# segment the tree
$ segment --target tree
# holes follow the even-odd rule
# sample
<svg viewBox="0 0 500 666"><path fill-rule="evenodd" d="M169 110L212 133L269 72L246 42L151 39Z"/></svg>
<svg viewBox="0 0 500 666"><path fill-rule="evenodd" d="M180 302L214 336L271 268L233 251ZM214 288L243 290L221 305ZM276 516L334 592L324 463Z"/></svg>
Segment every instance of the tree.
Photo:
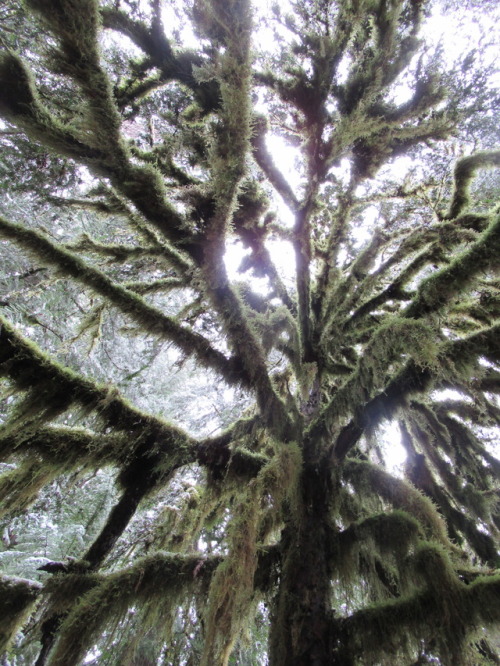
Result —
<svg viewBox="0 0 500 666"><path fill-rule="evenodd" d="M5 464L0 486L5 509L19 519L41 491L48 512L55 482L67 517L73 502L81 502L82 542L58 560L45 559L35 578L1 578L1 638L4 649L26 623L42 640L37 666L79 664L97 645L102 655L116 633L124 636L114 663L212 664L267 663L262 644L269 629L268 656L271 666L497 662L489 630L500 621L498 562L498 461L494 455L495 428L499 421L500 366L499 285L500 229L496 174L500 153L494 150L498 97L492 85L487 38L452 60L442 46L432 47L428 20L432 7L424 0L299 0L265 15L244 0L195 0L187 6L129 0L26 0L22 8L8 1L1 11L0 101L4 203L0 224L7 286L0 332L0 372L6 389L0 447ZM118 491L111 507L101 500L91 513L96 490L74 487L79 472L111 469ZM221 401L220 415L195 426L180 420L208 390ZM174 408L163 344L192 386L175 394L185 404ZM295 173L289 174L269 146L279 139L296 158ZM245 249L237 280L226 268L225 253L236 244ZM406 454L404 468L390 469L390 452L399 438ZM254 656L237 656L249 631ZM186 48L188 25L198 37L197 48ZM141 376L155 368L155 384L142 385Z"/></svg>

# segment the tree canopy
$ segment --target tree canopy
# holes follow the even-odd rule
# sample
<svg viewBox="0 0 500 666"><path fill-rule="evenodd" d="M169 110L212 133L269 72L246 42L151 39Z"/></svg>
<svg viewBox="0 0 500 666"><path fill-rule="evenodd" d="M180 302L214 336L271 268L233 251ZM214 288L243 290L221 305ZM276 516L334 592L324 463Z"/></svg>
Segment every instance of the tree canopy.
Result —
<svg viewBox="0 0 500 666"><path fill-rule="evenodd" d="M6 664L109 664L325 666L498 663L496 628L500 622L498 425L500 418L500 209L498 203L498 109L492 29L481 10L495 4L410 0L306 0L253 4L248 0L23 0L5 0L0 9L0 254L2 258L0 306L0 487L1 507L0 647ZM454 26L456 43L435 38L438 17Z"/></svg>

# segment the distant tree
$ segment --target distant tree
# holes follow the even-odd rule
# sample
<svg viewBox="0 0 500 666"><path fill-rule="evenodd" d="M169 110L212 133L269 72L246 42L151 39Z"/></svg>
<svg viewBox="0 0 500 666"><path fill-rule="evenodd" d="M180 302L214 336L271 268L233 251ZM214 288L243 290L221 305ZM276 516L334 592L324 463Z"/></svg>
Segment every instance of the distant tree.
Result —
<svg viewBox="0 0 500 666"><path fill-rule="evenodd" d="M494 456L500 412L500 227L496 140L499 94L494 90L488 30L453 59L453 44L433 45L429 26L432 4L422 0L299 0L264 11L244 0L196 0L183 4L129 0L4 0L0 13L0 84L3 278L0 355L3 418L0 439L4 541L0 561L11 563L0 581L0 640L6 663L27 663L37 635L41 645L36 664L270 664L274 666L496 663L494 629L500 621L498 459ZM33 536L48 529L45 551L31 547L17 578L11 575L18 528ZM451 4L446 17L466 31L481 30L482 18L472 3L461 19ZM225 266L243 248L238 280ZM400 441L407 459L398 469L390 460Z"/></svg>

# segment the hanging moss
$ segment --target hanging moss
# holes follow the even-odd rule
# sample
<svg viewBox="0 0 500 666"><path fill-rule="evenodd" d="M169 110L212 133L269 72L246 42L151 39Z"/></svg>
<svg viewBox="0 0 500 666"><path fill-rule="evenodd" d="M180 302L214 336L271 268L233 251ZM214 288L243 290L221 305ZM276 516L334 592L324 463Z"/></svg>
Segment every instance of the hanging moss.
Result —
<svg viewBox="0 0 500 666"><path fill-rule="evenodd" d="M495 269L500 251L500 215L496 215L482 234L479 239L460 255L456 257L445 267L434 273L420 283L416 297L404 312L404 316L411 318L421 317L431 312L436 313L449 304L451 299L462 292L471 285L474 277L481 272Z"/></svg>
<svg viewBox="0 0 500 666"><path fill-rule="evenodd" d="M104 160L104 154L97 149L88 147L74 135L71 129L59 123L41 103L35 84L33 76L25 64L17 55L4 51L0 56L0 115L9 121L25 130L29 136L56 151L68 157L87 160L94 165L99 162Z"/></svg>
<svg viewBox="0 0 500 666"><path fill-rule="evenodd" d="M16 469L5 472L0 475L0 497L1 503L0 516L14 512L23 510L30 506L36 499L39 491L64 471L64 466L56 465L51 465L41 460L32 457L31 460L27 460L20 464Z"/></svg>
<svg viewBox="0 0 500 666"><path fill-rule="evenodd" d="M104 582L106 575L86 572L88 562L71 560L64 564L65 570L63 574L59 573L51 577L45 582L44 589L44 595L48 596L44 612L45 618L66 613L86 594Z"/></svg>
<svg viewBox="0 0 500 666"><path fill-rule="evenodd" d="M66 51L65 55L70 58L78 54L88 59L93 65L96 61L98 49L96 35L99 22L99 6L95 0L57 0L53 2L49 0L24 0L24 4L31 10L41 16L56 37L60 39Z"/></svg>
<svg viewBox="0 0 500 666"><path fill-rule="evenodd" d="M498 592L496 579L490 579L482 590L480 582L476 590L459 581L447 556L441 548L431 544L421 544L414 557L416 574L424 582L415 593L403 598L370 606L353 614L343 622L348 639L350 653L358 655L362 664L392 653L401 664L419 652L421 641L432 646L432 652L437 653L445 664L469 664L467 645L474 637L482 610L481 594L487 587L493 603ZM489 620L497 614L494 610Z"/></svg>
<svg viewBox="0 0 500 666"><path fill-rule="evenodd" d="M0 654L6 650L18 631L23 625L25 621L31 612L34 604L37 600L43 587L40 583L33 581L14 577L0 576Z"/></svg>
<svg viewBox="0 0 500 666"><path fill-rule="evenodd" d="M278 448L274 457L240 495L233 509L234 513L229 530L229 553L215 574L209 591L206 636L201 665L206 666L216 663L226 666L235 643L242 630L251 610L254 592L254 580L258 559L258 540L272 529L273 522L281 519L284 502L293 507L296 502L297 485L302 459L300 451L296 445L292 444L284 448ZM270 495L272 500L267 511L263 511L262 505ZM264 522L267 528L262 529Z"/></svg>
<svg viewBox="0 0 500 666"><path fill-rule="evenodd" d="M346 459L346 455L375 455L374 428L384 419L404 418L409 436L421 442L408 447L408 472L439 505L456 536L480 552L490 552L493 540L474 525L474 511L495 524L478 494L493 491L494 462L450 423L409 404L409 397L435 388L462 387L484 408L482 389L496 389L494 375L477 361L499 362L496 287L490 277L500 252L495 216L467 215L469 183L477 167L499 164L497 151L458 161L449 220L415 222L433 203L426 188L364 183L388 160L449 135L482 72L461 100L440 83L436 58L415 58L426 1L295 2L293 16L275 15L295 37L290 48L284 44L276 72L251 72L251 10L249 0L193 0L191 15L203 41L197 54L183 50L165 37L159 1L141 14L138 2L126 2L127 10L94 0L25 0L25 7L42 20L48 40L35 68L49 67L49 78L40 72L40 89L27 65L10 51L0 57L0 113L33 140L72 159L112 184L95 190L91 209L124 216L145 247L118 246L87 241L68 249L40 233L0 219L0 232L34 257L121 310L146 334L173 341L183 354L216 371L227 384L245 386L258 397L253 414L218 436L196 441L179 429L130 406L114 388L94 383L59 365L0 319L0 372L23 398L11 407L0 438L0 452L20 464L0 480L8 505L22 507L51 475L86 466L115 464L123 493L81 563L43 568L55 574L44 590L50 596L47 621L63 622L52 662L60 666L80 662L92 643L131 627L123 617L133 607L144 630L163 622L167 639L174 614L205 613L199 632L207 631L203 664L225 664L253 609L258 593L279 592L271 644L283 648L275 663L410 664L424 650L448 664L459 663L473 629L498 619L498 579L489 578L466 585L457 577L444 523L434 504L419 491L368 462ZM153 526L158 545L178 552L153 554L121 572L106 575L87 573L103 563L142 499L155 488L177 497ZM150 252L175 268L177 278L120 284L75 254L86 251L120 260ZM229 233L252 249L246 264L270 279L270 294L260 297L232 284L223 265ZM264 141L278 125L304 157L303 180L296 193L270 159ZM272 222L250 159L250 148L270 184L295 214L295 226L287 230ZM145 112L161 115L148 151L130 147L120 135L121 119ZM266 235L275 233L293 244L297 266L295 287L280 279L266 248ZM171 319L140 296L187 284L196 292L193 302ZM142 52L140 58L100 57L100 20L131 39ZM380 209L379 233L358 253L353 233L366 203L362 188ZM197 462L210 471L203 495L170 481L176 469ZM216 529L225 558L187 557L203 527ZM251 120L252 86L255 82L273 96L270 124ZM165 92L140 109L143 96L171 81L181 81L196 98L189 109L184 91ZM91 422L96 432L47 426L71 410L71 417ZM403 104L387 102L398 79L414 83L413 95ZM332 581L341 577L335 600L348 590L347 613L372 600L379 601L337 621L344 608L332 601ZM333 170L345 157L352 166L349 185ZM478 488L472 492L460 482L468 469ZM100 329L99 309L83 324ZM54 96L45 105L43 92L55 81ZM457 478L447 469L445 455L456 464ZM44 651L53 640L43 623ZM191 609L180 601L195 593ZM403 205L383 201L394 194Z"/></svg>
<svg viewBox="0 0 500 666"><path fill-rule="evenodd" d="M76 468L102 466L110 464L121 465L128 461L133 452L135 444L127 433L104 434L92 432L86 429L60 426L45 426L37 429L33 434L29 435L23 431L6 435L4 430L0 436L0 459L7 460L11 456L15 456L19 460L30 460L39 459L37 463L41 468L46 464L55 469L59 468L65 471L69 471Z"/></svg>
<svg viewBox="0 0 500 666"><path fill-rule="evenodd" d="M357 367L351 376L335 394L332 400L322 411L318 418L319 422L327 423L331 427L340 422L342 418L367 401L372 395L374 388L381 384L388 365L398 360L402 354L411 357L416 366L421 368L438 367L438 347L435 341L435 333L430 325L425 323L400 317L390 317L373 332L362 357L358 361ZM316 426L313 422L312 431Z"/></svg>
<svg viewBox="0 0 500 666"><path fill-rule="evenodd" d="M332 565L337 570L344 580L355 581L359 573L359 553L361 549L373 556L377 552L386 557L395 556L398 561L405 557L410 546L414 545L421 535L421 528L417 520L404 511L397 511L390 513L383 513L367 517L352 524L346 529L337 535L333 543Z"/></svg>
<svg viewBox="0 0 500 666"><path fill-rule="evenodd" d="M488 496L493 489L481 461L477 459L475 454L469 451L465 441L463 448L455 438L451 442L451 434L427 406L413 401L412 408L417 411L416 420L411 426L415 433L415 440L439 474L445 486L456 501L464 506L478 518L482 520L491 521L491 500ZM453 467L441 456L441 449L445 450L447 455L451 457L454 463ZM464 484L464 478L463 473L469 482ZM458 471L463 472L459 476Z"/></svg>
<svg viewBox="0 0 500 666"><path fill-rule="evenodd" d="M101 386L81 377L73 371L60 365L39 349L37 345L20 335L4 318L0 316L0 374L9 377L19 390L36 389L40 392L46 386L50 392L52 384L57 385L59 391L64 392L72 402L81 404L84 408L95 409L105 419L110 421L119 429L129 429L133 432L139 429L143 432L156 432L159 440L166 443L181 439L184 445L189 446L190 439L179 429L151 416L142 413L120 397L118 392L108 387Z"/></svg>
<svg viewBox="0 0 500 666"><path fill-rule="evenodd" d="M123 616L130 607L137 603L147 609L146 624L152 623L160 616L167 620L170 609L175 608L179 596L195 586L197 578L210 577L214 568L219 562L218 558L207 559L159 552L136 562L132 567L103 577L99 584L82 596L79 602L66 618L61 627L59 637L50 658L50 666L76 666L84 656L86 651L106 624Z"/></svg>
<svg viewBox="0 0 500 666"><path fill-rule="evenodd" d="M193 461L196 457L195 444L183 431L133 408L109 387L102 387L82 378L72 371L57 364L39 350L37 346L19 336L3 318L0 333L0 374L9 376L19 390L29 389L26 399L19 404L12 414L12 422L7 421L3 428L4 446L11 444L13 454L18 445L27 450L30 440L35 442L38 428L73 404L79 405L85 414L95 409L97 418L105 423L111 423L115 429L127 432L126 448L113 451L103 449L102 456L85 450L68 454L63 436L58 456L54 448L38 447L39 452L45 451L39 471L42 475L31 473L32 463L27 463L17 471L3 477L4 492L12 497L13 507L22 502L32 500L43 475L47 482L56 475L71 468L75 463L83 466L104 463L111 459L123 466L124 470L137 465L139 458L143 460L142 467L151 470L151 463L155 464L154 479L166 478L178 467ZM52 403L46 396L58 398ZM116 443L120 445L123 441L118 439Z"/></svg>
<svg viewBox="0 0 500 666"><path fill-rule="evenodd" d="M253 582L257 561L257 533L259 510L256 482L252 481L244 499L234 507L236 514L232 521L230 537L230 554L220 566L215 574L209 593L209 601L205 642L201 664L205 666L216 663L226 666L235 641L240 633L249 610L253 595Z"/></svg>
<svg viewBox="0 0 500 666"><path fill-rule="evenodd" d="M138 295L117 284L98 269L87 264L75 254L52 242L43 233L11 223L0 217L0 234L17 242L40 260L54 266L65 275L70 276L93 289L103 297L116 306L152 335L166 338L175 342L178 347L188 355L195 354L199 361L217 371L226 373L229 381L236 380L234 372L225 356L211 346L210 342L201 335L185 327L180 326L175 319L166 315L156 308L148 304Z"/></svg>
<svg viewBox="0 0 500 666"><path fill-rule="evenodd" d="M345 465L345 477L353 484L357 491L367 496L380 497L385 501L415 517L429 536L444 544L449 545L445 523L432 502L409 483L395 477L379 467L368 462L354 459L347 459Z"/></svg>

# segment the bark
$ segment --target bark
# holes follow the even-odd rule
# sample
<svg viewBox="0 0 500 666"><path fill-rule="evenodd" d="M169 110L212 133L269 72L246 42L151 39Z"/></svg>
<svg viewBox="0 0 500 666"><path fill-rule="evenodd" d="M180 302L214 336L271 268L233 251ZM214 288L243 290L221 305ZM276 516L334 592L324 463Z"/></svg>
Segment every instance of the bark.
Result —
<svg viewBox="0 0 500 666"><path fill-rule="evenodd" d="M330 528L328 499L331 487L327 465L306 464L303 471L300 507L284 531L282 544L283 563L279 586L275 601L270 640L270 665L275 666L332 666L337 663L334 656L336 642L331 604L331 571L329 553L329 542Z"/></svg>

